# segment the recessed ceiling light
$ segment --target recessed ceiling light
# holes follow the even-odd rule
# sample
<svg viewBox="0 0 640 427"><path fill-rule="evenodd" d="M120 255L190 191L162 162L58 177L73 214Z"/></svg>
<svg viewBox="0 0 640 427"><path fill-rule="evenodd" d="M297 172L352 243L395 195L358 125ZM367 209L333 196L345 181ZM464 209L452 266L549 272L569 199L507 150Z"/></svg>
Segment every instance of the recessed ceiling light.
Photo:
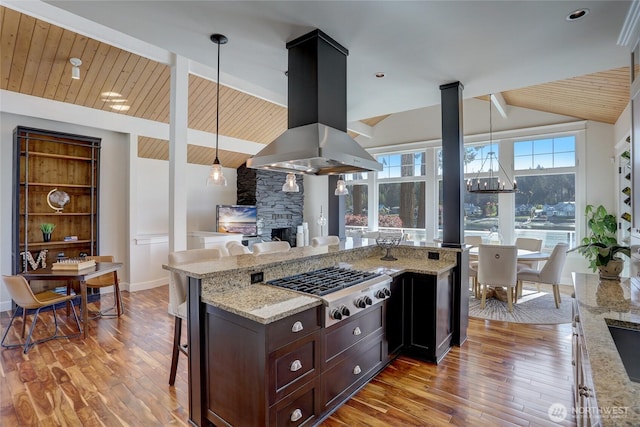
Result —
<svg viewBox="0 0 640 427"><path fill-rule="evenodd" d="M383 78L385 77L385 73L383 72L377 72L376 74L375 72L375 77L378 78Z"/></svg>
<svg viewBox="0 0 640 427"><path fill-rule="evenodd" d="M582 8L574 11L567 15L565 19L570 22L576 21L581 19L585 17L589 12L589 8Z"/></svg>
<svg viewBox="0 0 640 427"><path fill-rule="evenodd" d="M122 97L122 96L120 93L108 91L106 92L102 92L101 95L103 97L115 98Z"/></svg>
<svg viewBox="0 0 640 427"><path fill-rule="evenodd" d="M129 105L124 105L117 104L113 105L110 105L110 109L111 108L118 111L127 111L131 108L130 107Z"/></svg>
<svg viewBox="0 0 640 427"><path fill-rule="evenodd" d="M122 98L122 99L104 98L102 98L103 103L104 102L117 103L123 103L127 102L127 99Z"/></svg>

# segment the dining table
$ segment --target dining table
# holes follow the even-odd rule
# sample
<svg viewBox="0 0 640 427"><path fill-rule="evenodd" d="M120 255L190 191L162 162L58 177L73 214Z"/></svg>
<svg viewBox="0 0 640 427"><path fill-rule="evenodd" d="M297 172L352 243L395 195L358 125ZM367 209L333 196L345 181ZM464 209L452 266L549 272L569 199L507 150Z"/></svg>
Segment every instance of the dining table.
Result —
<svg viewBox="0 0 640 427"><path fill-rule="evenodd" d="M77 270L54 270L51 265L46 267L20 273L28 282L35 280L54 280L66 282L67 290L70 290L71 281L75 280L79 282L81 303L81 317L83 325L81 338L85 339L87 335L88 317L89 310L87 304L87 280L106 274L110 273L114 274L114 280L117 280L116 271L122 267L124 263L116 262L98 262L93 266Z"/></svg>
<svg viewBox="0 0 640 427"><path fill-rule="evenodd" d="M517 261L523 262L521 261L532 262L546 261L550 258L550 253L538 251L529 251L531 250L518 249ZM476 246L469 249L469 255L470 259L478 259L478 247Z"/></svg>

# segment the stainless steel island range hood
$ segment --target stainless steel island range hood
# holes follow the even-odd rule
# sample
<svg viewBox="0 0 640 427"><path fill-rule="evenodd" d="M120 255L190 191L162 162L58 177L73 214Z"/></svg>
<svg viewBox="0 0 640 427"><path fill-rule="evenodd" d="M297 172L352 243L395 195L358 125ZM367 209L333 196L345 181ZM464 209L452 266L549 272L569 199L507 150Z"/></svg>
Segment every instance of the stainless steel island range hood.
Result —
<svg viewBox="0 0 640 427"><path fill-rule="evenodd" d="M346 58L349 51L318 29L287 43L288 57L288 130L247 161L247 167L253 168L305 174L328 175L382 170L382 166L346 133L347 119L346 109L347 81Z"/></svg>

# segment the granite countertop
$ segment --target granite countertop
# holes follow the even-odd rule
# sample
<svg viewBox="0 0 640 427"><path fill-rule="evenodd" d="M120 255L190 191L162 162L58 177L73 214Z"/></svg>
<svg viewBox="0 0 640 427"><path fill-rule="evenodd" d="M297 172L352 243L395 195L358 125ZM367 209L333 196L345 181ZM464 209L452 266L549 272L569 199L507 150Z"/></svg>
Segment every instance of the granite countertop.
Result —
<svg viewBox="0 0 640 427"><path fill-rule="evenodd" d="M575 296L577 303L580 322L582 326L588 357L590 362L596 398L604 426L640 426L640 383L630 381L621 360L608 328L608 324L617 324L640 329L640 278L625 279L621 281L599 280L598 275L574 273Z"/></svg>
<svg viewBox="0 0 640 427"><path fill-rule="evenodd" d="M307 294L267 285L263 283L251 284L236 282L238 275L232 267L230 275L221 273L203 278L201 297L203 302L263 324L267 324L317 305L323 304L321 299ZM258 269L264 273L264 281L285 277L305 271L336 265L342 267L365 271L373 271L393 277L408 272L437 275L452 269L455 265L455 259L445 253L439 260L426 259L426 252L405 253L398 247L398 254L402 253L403 257L396 261L381 261L378 247L372 252L365 253L367 258L349 257L343 251L339 257L326 257L323 263L313 262L308 257L297 257L296 261L284 265L280 262L274 261L274 265L260 264ZM224 258L233 264L233 256ZM183 268L190 268L195 264L179 266ZM254 257L251 255L242 255L238 257ZM348 261L335 261L340 259L345 259Z"/></svg>

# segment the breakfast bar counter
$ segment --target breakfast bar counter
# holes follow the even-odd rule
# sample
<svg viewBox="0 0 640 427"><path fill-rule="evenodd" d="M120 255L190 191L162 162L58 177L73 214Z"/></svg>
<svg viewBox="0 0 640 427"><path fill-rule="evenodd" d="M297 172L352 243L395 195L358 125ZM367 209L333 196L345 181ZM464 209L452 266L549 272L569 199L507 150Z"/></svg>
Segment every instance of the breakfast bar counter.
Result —
<svg viewBox="0 0 640 427"><path fill-rule="evenodd" d="M385 251L369 239L348 240L332 246L291 248L288 252L259 255L247 254L202 262L162 267L188 276L187 294L189 362L189 416L191 425L226 424L273 425L289 419L305 423L314 423L332 411L387 364L402 346L402 333L396 331L405 299L399 296L392 300L392 294L405 288L421 298L415 303L421 305L419 326L432 332L411 336L411 343L423 342L417 348L435 361L441 360L462 331L466 338L466 312L454 307L468 306L468 300L458 303L463 289L455 286L453 269L465 264L458 260L467 253L463 249L405 245L396 246L391 251L396 261L380 260ZM265 284L270 281L282 282L291 276L303 275L302 285L325 287L325 283L340 285L342 279L324 278L325 270L333 274L364 277L362 282L345 282L344 288L330 286L330 294L304 293L296 286L290 289ZM393 334L387 331L388 310L394 313ZM251 400L251 410L241 407ZM310 277L321 273L317 283Z"/></svg>

